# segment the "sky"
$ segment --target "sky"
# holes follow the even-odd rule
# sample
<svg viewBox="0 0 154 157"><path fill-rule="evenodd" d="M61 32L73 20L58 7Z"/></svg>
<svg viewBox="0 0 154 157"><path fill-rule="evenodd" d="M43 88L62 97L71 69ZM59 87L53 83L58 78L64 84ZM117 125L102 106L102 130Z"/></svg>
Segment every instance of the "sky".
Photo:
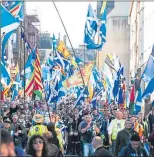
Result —
<svg viewBox="0 0 154 157"><path fill-rule="evenodd" d="M83 44L84 30L85 23L86 19L87 11L89 3L92 5L93 9L96 9L96 2L56 2L57 7L62 18L70 38L72 43L73 47L78 47L78 45ZM62 40L63 39L63 35L65 35L65 32L61 22L56 11L52 2L27 2L26 7L27 14L28 13L34 12L35 9L38 13L38 14L40 21L41 26L40 28L41 32L49 32L52 36L53 32L58 39L58 36L59 32ZM68 46L70 46L68 40L67 41Z"/></svg>

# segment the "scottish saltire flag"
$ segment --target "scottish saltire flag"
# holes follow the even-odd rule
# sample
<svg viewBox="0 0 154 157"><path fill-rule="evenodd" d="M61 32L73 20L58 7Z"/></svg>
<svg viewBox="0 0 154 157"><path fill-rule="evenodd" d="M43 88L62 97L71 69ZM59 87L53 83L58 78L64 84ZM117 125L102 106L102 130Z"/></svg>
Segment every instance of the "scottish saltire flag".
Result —
<svg viewBox="0 0 154 157"><path fill-rule="evenodd" d="M59 90L58 83L59 85L58 81L54 84L49 84L49 90L47 94L47 101L48 103L57 102L58 100L58 92Z"/></svg>
<svg viewBox="0 0 154 157"><path fill-rule="evenodd" d="M82 104L84 101L86 97L88 97L89 94L87 86L85 87L83 88L85 89L83 89L75 103L75 106L82 105Z"/></svg>
<svg viewBox="0 0 154 157"><path fill-rule="evenodd" d="M154 91L154 76L148 84L146 88L143 93L142 98L144 98L151 95Z"/></svg>
<svg viewBox="0 0 154 157"><path fill-rule="evenodd" d="M105 6L104 9L101 14L102 14L100 20L100 22L97 17L96 13L92 8L90 4L88 8L87 18L85 26L84 37L84 43L87 44L87 49L101 49L104 43L105 41L106 43L106 4L104 3L103 5ZM101 42L100 44L96 44L95 41L95 37L97 32L98 26L99 28L99 37L101 38ZM99 25L99 21L100 23L100 27Z"/></svg>
<svg viewBox="0 0 154 157"><path fill-rule="evenodd" d="M55 64L57 64L61 67L64 72L68 70L69 68L69 62L64 58L62 54L57 51L55 56L53 60L55 60L53 61L57 63Z"/></svg>
<svg viewBox="0 0 154 157"><path fill-rule="evenodd" d="M9 86L9 85L11 82L11 78L9 73L6 67L5 68L5 64L4 66L2 62L0 63L1 73L1 82L4 87Z"/></svg>
<svg viewBox="0 0 154 157"><path fill-rule="evenodd" d="M96 13L92 8L90 4L89 4L88 8L87 19L85 25L84 36L85 34L84 39L84 43L86 43L87 45L91 45L93 44L94 46L94 39L97 31L98 23L97 25L98 21ZM97 46L99 46L98 44Z"/></svg>
<svg viewBox="0 0 154 157"><path fill-rule="evenodd" d="M142 80L148 83L153 77L154 75L154 67L153 69L154 65L154 46L153 46L151 55L150 56L147 62L146 66L142 75Z"/></svg>
<svg viewBox="0 0 154 157"><path fill-rule="evenodd" d="M1 21L0 25L1 29L1 34L2 36L5 32L5 34L11 31L16 29L19 25L20 20L11 15L2 5L0 5L1 13Z"/></svg>
<svg viewBox="0 0 154 157"><path fill-rule="evenodd" d="M1 21L0 25L1 31L2 42L1 40L2 44L2 58L3 64L5 64L3 56L4 57L5 55L5 46L8 40L12 34L18 27L20 23L20 20L17 18L16 18L5 9L3 5L0 5L1 9L0 7L1 13Z"/></svg>
<svg viewBox="0 0 154 157"><path fill-rule="evenodd" d="M56 51L57 47L57 41L55 37L54 32L53 34L52 41L53 51Z"/></svg>
<svg viewBox="0 0 154 157"><path fill-rule="evenodd" d="M137 95L135 107L136 114L138 114L139 111L140 113L142 106L142 92L141 88L140 88L137 93Z"/></svg>
<svg viewBox="0 0 154 157"><path fill-rule="evenodd" d="M114 82L113 93L113 94L115 100L117 96L119 91L119 86L121 75L123 75L124 69L124 67L121 67L117 73L117 74L116 78Z"/></svg>

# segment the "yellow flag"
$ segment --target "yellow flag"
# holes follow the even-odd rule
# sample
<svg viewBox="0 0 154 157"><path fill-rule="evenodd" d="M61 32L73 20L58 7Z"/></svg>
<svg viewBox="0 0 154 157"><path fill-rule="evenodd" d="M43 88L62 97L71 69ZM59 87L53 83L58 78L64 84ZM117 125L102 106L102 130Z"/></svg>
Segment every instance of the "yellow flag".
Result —
<svg viewBox="0 0 154 157"><path fill-rule="evenodd" d="M88 87L89 97L91 101L93 97L94 88L93 90L93 84L92 86L91 82L88 83Z"/></svg>
<svg viewBox="0 0 154 157"><path fill-rule="evenodd" d="M94 62L90 62L87 64L82 68L80 69L82 70L77 72L69 78L63 82L63 86L66 88L76 87L77 86L81 86L83 85L83 81L84 80L85 85L87 85L89 80L89 77L91 73L93 66ZM84 79L82 81L82 77ZM81 75L82 72L82 76Z"/></svg>
<svg viewBox="0 0 154 157"><path fill-rule="evenodd" d="M63 41L60 41L59 45L58 45L57 49L62 55L63 53L64 58L68 58L70 55L70 53L66 47Z"/></svg>

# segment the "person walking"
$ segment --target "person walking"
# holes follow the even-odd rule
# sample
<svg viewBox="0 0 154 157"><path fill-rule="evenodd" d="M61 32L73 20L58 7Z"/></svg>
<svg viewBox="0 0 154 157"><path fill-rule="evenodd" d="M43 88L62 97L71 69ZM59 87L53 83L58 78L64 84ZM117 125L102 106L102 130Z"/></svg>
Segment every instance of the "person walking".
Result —
<svg viewBox="0 0 154 157"><path fill-rule="evenodd" d="M132 136L131 139L131 140L126 147L122 148L122 149L119 154L118 157L148 157L148 154L147 154L145 149L142 147L140 137L140 136L136 134Z"/></svg>
<svg viewBox="0 0 154 157"><path fill-rule="evenodd" d="M47 127L44 125L43 124L44 120L43 116L39 114L35 114L33 118L33 120L35 123L35 125L30 128L28 135L30 137L34 135L41 135L42 137L43 133L44 133L48 131Z"/></svg>
<svg viewBox="0 0 154 157"><path fill-rule="evenodd" d="M130 141L131 136L135 134L137 134L137 132L135 132L132 128L132 123L130 119L127 119L125 122L125 128L121 131L119 131L116 139L115 154L116 157L118 157L118 153L120 152L122 148L126 146L128 143L128 141Z"/></svg>
<svg viewBox="0 0 154 157"><path fill-rule="evenodd" d="M92 141L92 144L96 151L93 153L92 157L113 157L113 156L109 151L104 148L103 147L103 142L101 137L97 136L95 136Z"/></svg>
<svg viewBox="0 0 154 157"><path fill-rule="evenodd" d="M112 153L115 154L115 150L116 140L118 132L124 129L125 127L124 123L125 125L125 120L121 119L123 118L123 116L122 112L118 111L116 113L116 118L113 120L111 122L108 128L109 139L109 143L112 147Z"/></svg>
<svg viewBox="0 0 154 157"><path fill-rule="evenodd" d="M48 152L46 151L48 151L47 146L43 137L39 135L33 135L29 140L29 142L27 146L27 154L31 155L33 157L46 157L48 156Z"/></svg>

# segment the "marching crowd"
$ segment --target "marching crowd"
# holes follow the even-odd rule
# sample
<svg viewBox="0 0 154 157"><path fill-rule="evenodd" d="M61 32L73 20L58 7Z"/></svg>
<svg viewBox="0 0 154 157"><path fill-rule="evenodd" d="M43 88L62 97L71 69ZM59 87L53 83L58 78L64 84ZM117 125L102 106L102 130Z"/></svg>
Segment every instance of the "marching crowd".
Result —
<svg viewBox="0 0 154 157"><path fill-rule="evenodd" d="M101 101L97 107L92 107L90 103L87 102L75 108L72 101L74 100L62 102L59 105L53 104L51 106L42 101L26 102L21 98L11 102L8 100L1 102L0 109L1 115L0 119L1 135L1 151L0 149L1 156L19 156L48 157L46 156L60 157L66 155L71 155L101 157L138 157L142 156L146 157L150 156L154 156L154 109L146 115L140 112L138 115L132 115L129 113L129 109L119 110L114 102L108 105Z"/></svg>

